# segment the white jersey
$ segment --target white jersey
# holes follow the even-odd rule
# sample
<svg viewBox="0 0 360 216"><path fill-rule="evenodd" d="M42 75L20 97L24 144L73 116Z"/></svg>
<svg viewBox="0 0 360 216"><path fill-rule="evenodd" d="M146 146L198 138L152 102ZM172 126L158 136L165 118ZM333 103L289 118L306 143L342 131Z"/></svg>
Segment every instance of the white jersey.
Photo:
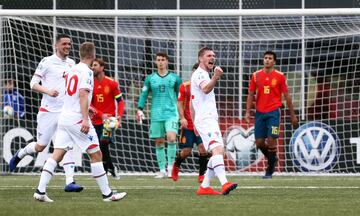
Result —
<svg viewBox="0 0 360 216"><path fill-rule="evenodd" d="M82 118L81 110L80 105L80 97L79 93L81 89L85 89L89 91L88 98L88 106L90 104L92 97L94 82L93 81L93 71L84 63L80 62L74 66L66 76L66 94L64 100L64 104L59 119L59 125L73 125L81 122Z"/></svg>
<svg viewBox="0 0 360 216"><path fill-rule="evenodd" d="M43 94L41 102L41 107L44 111L55 112L60 112L63 105L63 101L65 93L65 83L64 74L70 71L71 67L75 65L75 61L69 58L63 59L59 58L55 53L53 55L43 58L39 64L36 70L34 75L41 77L41 85L47 89L56 90L60 93L57 97L52 97L46 94Z"/></svg>
<svg viewBox="0 0 360 216"><path fill-rule="evenodd" d="M218 116L215 97L214 90L207 94L202 91L200 85L205 82L209 82L210 80L209 73L201 68L199 66L196 71L194 71L191 77L191 92L192 104L195 111L195 118L194 122L196 125L200 121L207 118L213 118L217 120Z"/></svg>

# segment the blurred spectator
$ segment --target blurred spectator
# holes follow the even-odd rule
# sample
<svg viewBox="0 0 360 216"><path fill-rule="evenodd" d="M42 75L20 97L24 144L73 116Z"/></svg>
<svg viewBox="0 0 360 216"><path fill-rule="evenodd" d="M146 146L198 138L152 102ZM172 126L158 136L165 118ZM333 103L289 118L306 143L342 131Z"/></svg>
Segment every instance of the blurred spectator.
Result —
<svg viewBox="0 0 360 216"><path fill-rule="evenodd" d="M24 97L18 92L16 88L14 88L14 81L13 79L9 79L5 81L5 89L4 89L2 94L3 96L3 107L7 106L11 106L13 108L14 112L14 117L23 118L25 115L25 108Z"/></svg>

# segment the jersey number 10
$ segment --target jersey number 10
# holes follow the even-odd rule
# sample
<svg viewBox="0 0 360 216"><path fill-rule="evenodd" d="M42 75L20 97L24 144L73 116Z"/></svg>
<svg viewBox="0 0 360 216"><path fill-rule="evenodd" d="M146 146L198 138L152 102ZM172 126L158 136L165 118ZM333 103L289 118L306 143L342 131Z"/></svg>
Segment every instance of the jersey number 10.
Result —
<svg viewBox="0 0 360 216"><path fill-rule="evenodd" d="M76 75L74 75L69 78L67 73L65 76L65 80L66 94L69 94L67 95L71 96L76 93L78 82L78 76Z"/></svg>

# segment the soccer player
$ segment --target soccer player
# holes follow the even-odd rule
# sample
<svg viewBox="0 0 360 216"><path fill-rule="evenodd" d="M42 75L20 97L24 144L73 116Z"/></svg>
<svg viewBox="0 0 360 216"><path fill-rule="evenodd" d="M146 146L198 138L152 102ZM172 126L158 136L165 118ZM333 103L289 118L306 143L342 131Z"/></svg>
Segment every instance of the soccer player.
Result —
<svg viewBox="0 0 360 216"><path fill-rule="evenodd" d="M198 147L199 155L199 174L198 181L200 184L203 180L206 169L207 162L207 152L205 149L200 136L195 133L193 123L191 118L190 109L190 102L191 96L190 81L186 81L188 82L183 82L180 86L178 100L177 104L180 120L181 127L180 140L180 146L178 147L182 150L178 153L173 166L172 175L172 179L177 182L178 178L179 168L184 160L190 155L194 143L196 143ZM193 64L192 73L199 67L199 63Z"/></svg>
<svg viewBox="0 0 360 216"><path fill-rule="evenodd" d="M95 47L93 43L85 42L80 45L79 53L81 62L74 66L66 76L66 94L64 100L64 105L59 118L58 129L54 145L54 151L52 155L46 162L43 167L40 179L39 184L33 196L36 200L44 202L54 202L46 195L46 188L54 173L55 169L67 151L73 148L75 143L80 149L87 152L90 158L91 167L91 171L101 191L103 197L103 201L118 201L126 196L126 192L118 193L112 192L109 186L107 176L102 163L102 154L99 147L98 137L89 117L89 106L91 101L94 82L93 72L90 68L92 62L95 58Z"/></svg>
<svg viewBox="0 0 360 216"><path fill-rule="evenodd" d="M150 137L155 139L156 149L156 156L160 171L154 178L165 178L166 176L171 177L172 170L172 166L176 156L176 138L178 130L178 122L177 99L179 88L182 81L178 75L172 72L168 71L168 55L165 53L156 53L156 59L157 71L154 72L146 77L138 103L137 118L140 122L144 117L143 109L149 93L150 91L152 95L151 112ZM166 173L165 139L164 138L166 134L167 145L168 173Z"/></svg>
<svg viewBox="0 0 360 216"><path fill-rule="evenodd" d="M120 177L116 167L113 165L110 154L109 145L114 143L114 129L105 128L103 123L107 121L109 117L117 117L119 125L124 112L124 101L117 82L109 77L105 75L105 63L103 59L98 58L93 61L92 65L92 69L94 73L94 88L93 95L91 103L92 107L96 109L96 113L92 119L93 124L99 139L100 144L100 148L103 155L103 163L105 171L108 172L108 170L115 179L119 179Z"/></svg>
<svg viewBox="0 0 360 216"><path fill-rule="evenodd" d="M196 191L198 195L216 195L221 194L226 195L237 187L237 182L232 183L227 180L225 171L223 154L224 156L224 145L218 121L218 115L214 91L215 86L224 71L219 66L215 67L215 53L210 47L204 47L199 50L198 54L199 66L195 72L191 75L191 113L195 128L202 138L204 146L207 151L211 151L212 155L208 161L206 173L200 188ZM210 187L210 181L216 174L222 186L222 189L221 193L215 190ZM214 68L214 73L211 80L209 74Z"/></svg>
<svg viewBox="0 0 360 216"><path fill-rule="evenodd" d="M294 126L297 125L298 121L293 108L292 100L288 92L285 75L274 68L276 61L276 54L271 51L266 51L263 56L263 62L264 66L263 69L257 71L252 74L249 87L249 93L247 99L245 121L250 124L250 110L252 106L254 96L256 93L255 134L255 140L257 148L261 150L261 151L268 160L268 164L264 178L271 178L275 168L277 160L276 152L277 150L277 138L279 137L280 115L280 108L282 105L282 94L285 96L286 103L289 108L291 117L291 121Z"/></svg>
<svg viewBox="0 0 360 216"><path fill-rule="evenodd" d="M9 164L10 170L12 172L20 161L27 155L33 154L38 152L42 152L50 142L56 131L57 130L58 120L63 104L63 100L65 95L65 81L64 76L76 62L68 57L71 49L71 37L65 34L59 34L57 36L55 45L56 53L50 56L43 58L39 64L30 83L31 89L43 94L37 118L37 143L31 143L16 152ZM66 185L64 190L67 192L80 192L84 188L76 184L73 177L74 173L75 164L72 151L69 151L65 156L63 160L63 166L66 177Z"/></svg>

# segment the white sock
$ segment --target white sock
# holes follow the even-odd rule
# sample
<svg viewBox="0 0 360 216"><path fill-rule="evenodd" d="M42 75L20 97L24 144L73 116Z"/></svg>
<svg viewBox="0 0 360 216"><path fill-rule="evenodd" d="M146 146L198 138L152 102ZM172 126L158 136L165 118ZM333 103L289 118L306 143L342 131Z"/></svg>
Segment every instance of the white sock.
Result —
<svg viewBox="0 0 360 216"><path fill-rule="evenodd" d="M50 159L49 157L43 167L40 179L39 184L37 189L41 192L46 192L46 188L49 182L53 176L54 175L54 171L57 166L57 162L53 159L50 156Z"/></svg>
<svg viewBox="0 0 360 216"><path fill-rule="evenodd" d="M107 176L103 166L103 163L101 162L97 162L95 163L91 163L91 170L92 174L96 181L103 195L108 195L111 193L111 189L110 189Z"/></svg>
<svg viewBox="0 0 360 216"><path fill-rule="evenodd" d="M35 148L36 143L34 142L32 142L28 144L23 148L21 149L20 150L18 154L18 157L21 159L25 157L27 155L33 154L36 153Z"/></svg>
<svg viewBox="0 0 360 216"><path fill-rule="evenodd" d="M75 163L73 157L73 151L67 151L64 156L62 161L63 165L64 173L65 171L66 181L66 185L70 184L70 183L74 182L74 175Z"/></svg>
<svg viewBox="0 0 360 216"><path fill-rule="evenodd" d="M215 176L215 174L212 168L212 158L210 158L207 165L207 170L204 177L203 181L201 185L201 187L205 188L210 186L211 179Z"/></svg>
<svg viewBox="0 0 360 216"><path fill-rule="evenodd" d="M211 157L212 159L212 163L215 174L218 178L221 184L222 185L223 185L228 182L226 176L225 170L224 161L223 155L215 155Z"/></svg>

